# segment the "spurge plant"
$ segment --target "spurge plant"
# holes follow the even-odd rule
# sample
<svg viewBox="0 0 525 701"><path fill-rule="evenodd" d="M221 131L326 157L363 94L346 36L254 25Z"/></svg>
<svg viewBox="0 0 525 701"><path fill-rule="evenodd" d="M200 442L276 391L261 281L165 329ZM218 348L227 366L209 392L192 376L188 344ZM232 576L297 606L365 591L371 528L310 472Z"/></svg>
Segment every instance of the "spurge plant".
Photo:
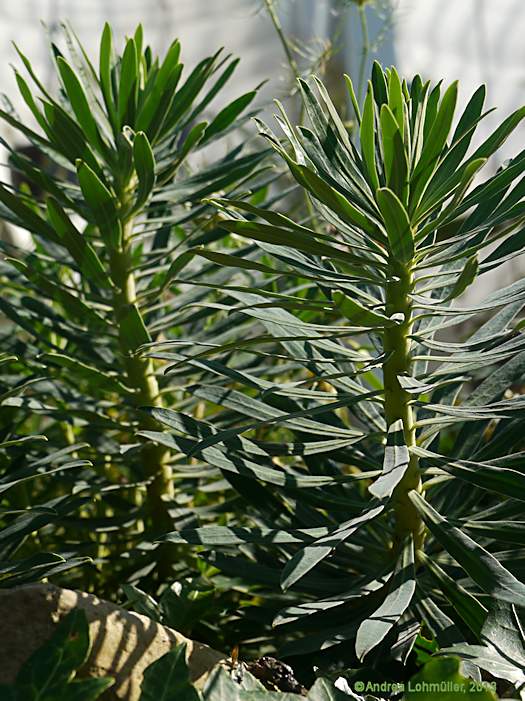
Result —
<svg viewBox="0 0 525 701"><path fill-rule="evenodd" d="M241 523L168 533L167 541L204 544L204 554L225 572L250 578L268 595L281 583L283 608L273 622L288 640L281 653L291 655L330 649L332 656L357 661L406 660L420 633L444 647L469 643L472 664L502 670L502 659L523 661L523 643L516 612L525 605L522 508L525 492L523 449L524 397L514 390L525 370L525 338L516 319L525 303L525 280L519 280L468 306L460 297L473 282L522 252L525 239L525 151L484 179L481 169L525 116L525 107L512 114L475 149L470 145L483 113L485 88L477 89L452 129L458 89L456 82L443 91L416 76L409 85L392 69L384 71L376 63L361 113L348 80L358 124L350 135L321 82L300 82L308 124L293 127L282 108L277 119L286 137L282 140L260 122L260 129L314 205L315 217L303 223L240 199L216 199L224 230L257 243L264 257L261 264L269 275L267 285L230 293L239 303L230 307L233 316L249 315L260 321L259 354L267 343L278 341L281 375L264 362L244 367L219 347L207 381L194 390L198 396L224 408L209 421L190 422L176 412L151 410L172 432L147 434L160 445L174 445L218 469L251 505ZM291 277L298 282L286 295L277 285ZM237 350L249 352L254 339L239 338ZM512 631L501 648L501 631L506 627ZM211 381L219 372L224 386Z"/></svg>
<svg viewBox="0 0 525 701"><path fill-rule="evenodd" d="M0 217L32 232L34 249L22 250L3 244L1 312L10 322L2 331L4 350L19 358L18 376L10 381L24 388L12 419L20 434L41 426L51 444L76 458L90 458L94 470L72 470L42 487L48 499L80 492L87 502L80 515L64 524L61 514L47 521L64 527L60 550L96 556L98 566L113 579L113 590L135 572L155 569L159 553L150 547L139 547L148 534L159 533L173 526L172 510L191 501L184 491L188 481L179 480L175 489L172 464L176 458L165 447L137 441L136 430L158 427L141 407L171 405L180 397L175 387L169 394L155 360L136 354L139 346L190 327L217 337L219 331L211 331L213 310L202 305L209 288L186 290L177 284L178 273L188 262L187 250L221 235L202 197L234 191L264 157L264 153L242 153L243 144L224 150L217 141L242 122L242 115L257 93L249 91L213 114L211 103L234 73L237 61L219 52L206 58L186 74L180 60L180 42L174 41L161 61L144 43L141 27L126 41L122 54L115 53L111 30L106 25L101 38L99 60L96 69L71 30L64 28L68 58L58 46L51 45L60 91L55 97L41 81L26 56L19 52L28 79L15 70L18 89L32 120L18 117L8 100L0 118L33 146L34 159L8 145L14 184L0 183ZM194 281L203 277L211 287L224 283L224 272L210 264L191 271ZM43 542L27 541L26 552L42 548ZM8 506L12 511L27 506L16 497ZM170 563L164 562L162 579L168 577ZM100 594L104 575L95 582Z"/></svg>

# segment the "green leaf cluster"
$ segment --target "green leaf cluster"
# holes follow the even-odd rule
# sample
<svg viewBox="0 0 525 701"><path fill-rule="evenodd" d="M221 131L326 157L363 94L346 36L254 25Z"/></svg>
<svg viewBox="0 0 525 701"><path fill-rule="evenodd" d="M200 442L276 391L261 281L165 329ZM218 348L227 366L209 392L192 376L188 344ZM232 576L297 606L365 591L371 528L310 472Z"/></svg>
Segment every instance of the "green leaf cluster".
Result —
<svg viewBox="0 0 525 701"><path fill-rule="evenodd" d="M244 367L231 355L232 345L219 346L205 357L209 376L191 391L219 408L206 420L192 420L178 411L150 409L167 431L142 433L159 445L170 446L219 469L247 505L244 516L227 524L171 531L163 540L202 546L203 556L231 577L242 577L258 586L267 606L276 612L273 623L282 654L376 665L388 658L406 664L421 630L443 647L481 644L491 609L500 605L525 608L522 507L525 491L523 468L523 397L516 389L524 378L525 339L515 321L525 305L525 283L520 279L468 305L459 298L471 284L523 251L525 159L522 152L486 177L482 168L525 117L525 107L516 111L476 148L471 146L478 123L484 118L484 87L478 89L455 119L458 85L432 85L416 76L407 84L393 68L385 70L375 63L356 133L350 135L320 80L300 81L307 123L293 126L281 105L276 119L285 137L281 138L259 121L260 132L311 200L316 219L295 219L280 211L237 199L215 198L223 230L258 245L277 281L294 280L286 296L277 285L232 290L231 316L258 320L261 361ZM251 339L240 336L234 350L245 352ZM515 628L513 633L523 649L523 635ZM454 329L454 342L444 336Z"/></svg>

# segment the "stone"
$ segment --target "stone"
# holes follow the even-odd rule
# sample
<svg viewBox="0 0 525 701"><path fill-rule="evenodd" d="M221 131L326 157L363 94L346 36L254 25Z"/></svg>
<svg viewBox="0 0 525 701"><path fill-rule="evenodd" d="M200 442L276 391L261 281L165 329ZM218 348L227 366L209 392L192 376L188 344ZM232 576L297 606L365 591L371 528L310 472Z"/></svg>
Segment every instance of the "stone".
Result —
<svg viewBox="0 0 525 701"><path fill-rule="evenodd" d="M112 676L116 683L101 696L101 701L138 701L144 670L176 644L186 643L188 664L191 678L198 687L202 686L209 671L226 656L148 618L86 593L65 589L49 584L31 584L0 591L0 619L2 623L2 634L0 638L0 684L12 684L21 666L33 652L52 636L57 622L74 608L84 609L89 623L91 646L90 656L78 676Z"/></svg>

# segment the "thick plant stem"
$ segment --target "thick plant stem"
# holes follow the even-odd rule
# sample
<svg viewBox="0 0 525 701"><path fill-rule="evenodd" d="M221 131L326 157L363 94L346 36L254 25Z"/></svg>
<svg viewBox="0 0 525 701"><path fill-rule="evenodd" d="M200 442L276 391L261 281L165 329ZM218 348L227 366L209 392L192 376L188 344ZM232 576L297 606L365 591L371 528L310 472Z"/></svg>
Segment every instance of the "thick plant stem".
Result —
<svg viewBox="0 0 525 701"><path fill-rule="evenodd" d="M127 336L122 322L129 312L130 306L135 305L137 300L135 278L132 268L130 240L133 229L133 219L123 223L121 243L118 249L112 251L110 262L111 277L115 287L113 301L116 322L118 330L120 348L126 373L126 385L134 390L133 401L136 407L147 406L162 407L162 401L152 359L140 357L134 354L135 348ZM173 497L173 486L171 470L169 463L170 451L164 447L149 443L143 446L141 450L144 477L152 479L147 488L147 506L153 528L160 532L171 529L172 524L164 498ZM155 421L146 415L139 417L139 430L157 430L158 426Z"/></svg>
<svg viewBox="0 0 525 701"><path fill-rule="evenodd" d="M413 277L409 264L402 264L396 261L390 264L389 279L386 289L386 315L403 314L404 322L384 330L384 349L387 356L384 365L385 416L388 427L400 420L403 424L405 443L408 448L416 446L416 436L414 412L410 403L411 395L401 387L398 376L411 374L410 337L412 326L412 308L410 296L413 286ZM420 516L408 497L410 490L421 491L421 482L417 456L410 455L408 468L393 494L394 509L396 520L394 544L394 551L408 534L413 534L415 548L421 547L424 536L424 525Z"/></svg>

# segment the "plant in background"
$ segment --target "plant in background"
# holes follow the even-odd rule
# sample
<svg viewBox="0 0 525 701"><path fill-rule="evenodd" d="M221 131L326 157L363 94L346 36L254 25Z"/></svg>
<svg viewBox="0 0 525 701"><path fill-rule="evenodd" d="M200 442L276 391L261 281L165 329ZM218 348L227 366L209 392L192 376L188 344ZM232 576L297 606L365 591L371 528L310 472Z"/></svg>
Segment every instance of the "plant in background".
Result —
<svg viewBox="0 0 525 701"><path fill-rule="evenodd" d="M0 513L0 587L19 585L34 579L51 576L85 563L90 558L77 558L70 554L63 556L57 553L43 551L25 553L25 542L28 537L52 523L59 533L63 526L63 521L87 502L89 498L80 494L66 494L46 501L46 483L69 470L89 474L90 461L75 459L72 453L84 446L72 446L56 451L45 451L47 436L34 433L20 435L19 428L24 419L20 420L19 409L22 391L38 379L28 379L20 383L21 368L16 368L17 357L0 353L1 386L0 399L1 432L0 437L0 491L3 503ZM63 549L55 541L53 549ZM6 368L12 368L12 373L7 372Z"/></svg>
<svg viewBox="0 0 525 701"><path fill-rule="evenodd" d="M230 347L216 349L209 377L193 394L222 408L208 421L192 421L172 411L149 410L172 431L147 433L150 439L217 467L247 501L244 519L227 525L171 532L166 541L197 544L222 571L258 583L262 597L279 596L283 607L273 623L286 641L281 655L317 654L317 658L388 669L388 659L406 663L415 643L426 637L440 646L487 641L487 621L509 631L515 660L522 659L523 639L516 617L525 606L524 557L523 397L512 390L525 371L525 339L515 319L525 304L525 280L509 284L470 307L457 300L475 280L523 251L525 226L525 152L474 185L488 159L525 117L525 107L515 112L475 149L469 147L483 115L484 87L475 92L452 130L458 88L455 82L445 90L415 77L408 86L393 68L385 71L375 63L359 122L358 140L350 138L321 82L315 80L319 98L307 81L300 84L310 124L293 127L283 110L277 119L285 134L284 143L262 123L259 128L311 199L323 228L315 230L280 213L242 200L216 199L224 230L259 243L267 270L278 279L302 280L312 294L299 294L299 285L284 295L270 287L237 291L231 316L254 316L266 330L257 344L260 355L269 339L280 341L279 363L291 371L279 377L262 359L256 371L239 371L229 360ZM481 318L478 329L462 340L451 341L443 334L466 321ZM470 659L469 674L488 665L482 654ZM504 666L492 665L490 672L504 677ZM248 348L248 340L239 339L238 352ZM216 374L223 372L223 387L217 386ZM224 265L237 263L225 254Z"/></svg>
<svg viewBox="0 0 525 701"><path fill-rule="evenodd" d="M184 289L177 285L178 272L188 263L188 250L220 235L203 197L216 193L233 193L262 161L264 153L244 153L241 144L218 156L218 140L240 126L256 91L247 92L206 119L211 103L233 74L237 61L219 52L203 60L183 78L179 41L174 41L161 61L144 45L141 26L125 43L123 54L114 53L111 29L106 25L102 34L98 68L93 65L71 30L64 29L69 58L55 45L51 45L61 92L53 97L35 73L29 60L19 52L30 82L15 70L17 85L36 125L34 130L7 104L0 117L44 155L37 162L10 148L10 161L21 187L0 184L0 216L32 233L35 249L23 252L4 245L0 309L10 322L1 332L5 350L18 347L20 384L27 373L16 419L20 425L38 415L53 448L66 447L72 456L90 457L96 475L64 476L50 485L55 497L83 489L94 503L69 521L60 549L98 555L99 565L112 558L111 577L117 577L116 556L123 553L121 581L143 567L154 567L159 557L156 549L138 548L146 530L153 533L172 527L174 518L191 515L193 494L184 492L193 475L174 483L173 464L178 458L163 446L137 443L136 430L154 429L157 425L140 407L170 405L177 401L186 379L181 373L178 387L168 388L160 375L158 362L135 353L142 344L161 339L166 332L184 337L186 327L205 337L227 338L228 323L213 325L214 309L203 304L210 288ZM191 269L192 281L219 287L228 276L213 264ZM164 562L163 577L168 575L170 562ZM199 158L207 165L195 171ZM15 498L8 508L20 508ZM104 577L95 582L100 591Z"/></svg>

